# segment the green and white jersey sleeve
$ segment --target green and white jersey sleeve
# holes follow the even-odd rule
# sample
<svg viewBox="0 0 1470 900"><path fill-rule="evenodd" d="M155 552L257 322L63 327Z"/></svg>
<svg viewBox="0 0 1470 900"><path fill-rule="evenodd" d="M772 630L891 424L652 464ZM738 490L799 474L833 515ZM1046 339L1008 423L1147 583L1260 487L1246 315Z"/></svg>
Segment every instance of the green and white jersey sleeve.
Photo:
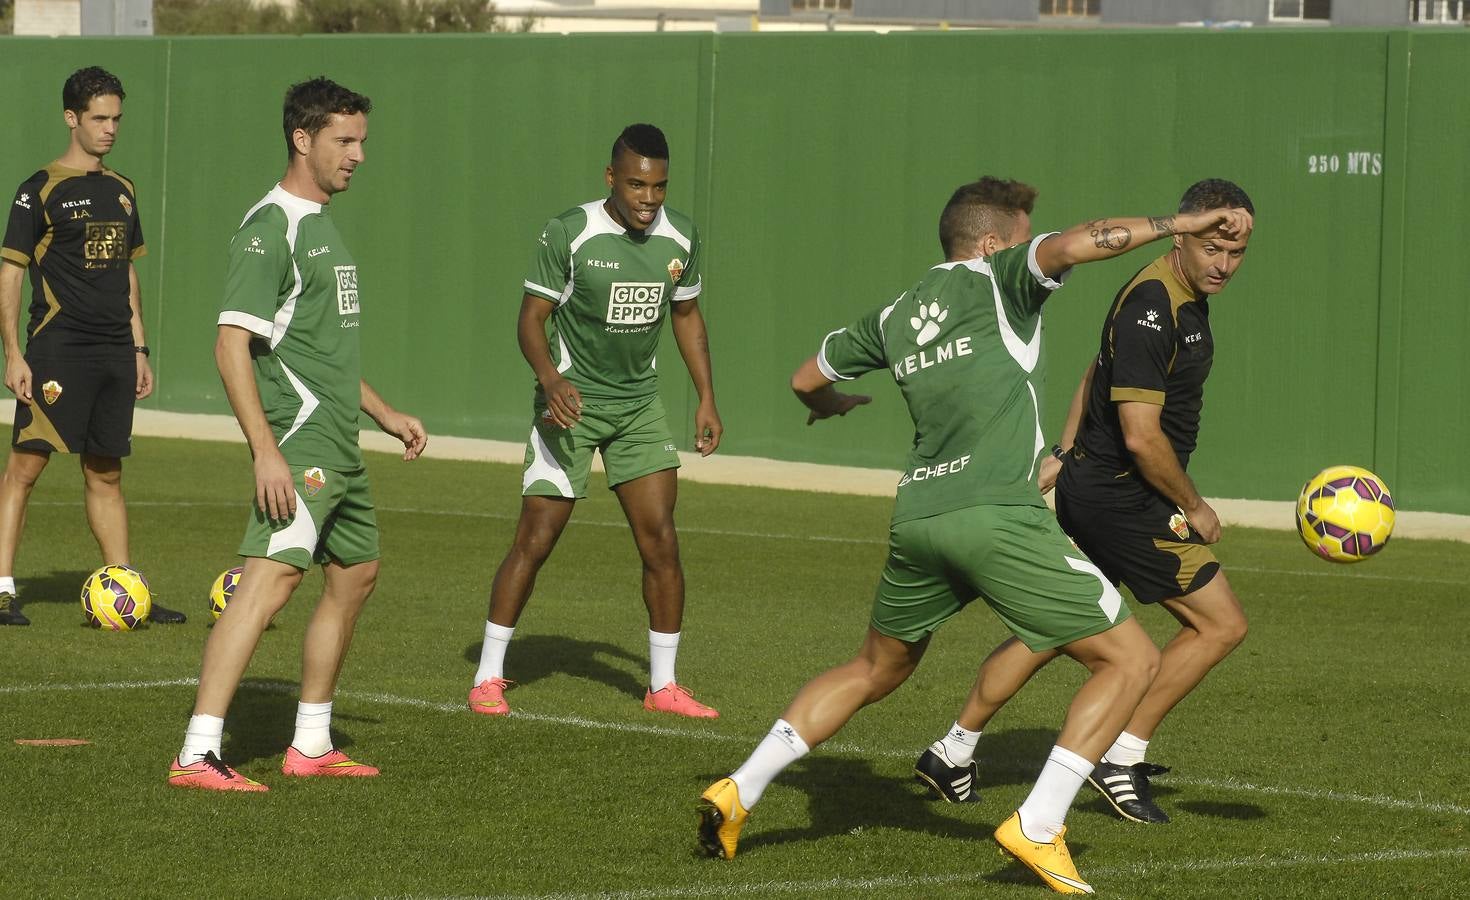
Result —
<svg viewBox="0 0 1470 900"><path fill-rule="evenodd" d="M256 383L265 413L282 452L289 465L316 466L346 472L362 468L357 423L361 404L360 307L357 266L324 206L295 196L278 185L248 212L230 244L225 294L217 324L243 328L253 335L251 344Z"/></svg>
<svg viewBox="0 0 1470 900"><path fill-rule="evenodd" d="M551 316L551 353L559 371L590 401L635 400L657 392L656 356L660 329L671 303L696 299L702 290L700 239L691 219L665 207L645 232L631 232L616 223L598 200L571 209L548 221L537 241L524 284L524 292L556 304Z"/></svg>
<svg viewBox="0 0 1470 900"><path fill-rule="evenodd" d="M817 362L825 377L837 383L885 367L899 387L915 427L914 444L899 484L893 519L894 523L982 504L1041 506L1036 480L1038 456L1044 447L1036 382L1041 372L1041 304L1061 281L1046 277L1035 264L1035 249L1049 234L986 258L936 265L894 302L825 337Z"/></svg>

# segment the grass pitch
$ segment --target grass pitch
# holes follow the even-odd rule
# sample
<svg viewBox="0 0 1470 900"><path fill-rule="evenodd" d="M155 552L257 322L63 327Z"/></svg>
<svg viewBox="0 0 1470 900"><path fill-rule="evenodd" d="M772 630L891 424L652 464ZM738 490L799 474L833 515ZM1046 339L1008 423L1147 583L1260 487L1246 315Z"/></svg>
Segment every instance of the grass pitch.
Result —
<svg viewBox="0 0 1470 900"><path fill-rule="evenodd" d="M76 593L97 558L80 503L80 476L58 457L34 495L19 563L29 627L0 630L0 820L5 821L0 897L540 896L1044 897L1039 881L996 854L988 833L1026 796L1081 672L1064 660L1041 673L980 739L982 803L956 807L930 802L909 775L916 754L951 723L981 657L1003 634L998 620L978 606L942 628L914 679L778 779L756 810L733 862L694 858L694 801L701 789L739 764L804 680L857 648L884 553L889 500L683 484L678 516L689 597L678 675L723 716L703 724L643 712L646 636L638 559L614 498L600 488L582 504L540 579L507 658L512 718L475 717L463 707L479 651L488 585L518 513L519 470L506 466L369 456L385 546L381 585L362 618L336 701L336 743L385 771L376 781L292 781L278 774L292 731L302 629L321 581L313 573L264 638L226 725L225 758L272 789L269 794L225 796L167 788L165 768L181 742L208 623L207 586L234 558L251 488L246 450L238 445L141 438L127 471L135 559L164 603L189 612L189 624L113 635L84 628ZM1149 758L1175 768L1155 783L1173 824L1147 828L1116 821L1087 787L1069 817L1071 852L1101 894L1118 897L1446 896L1461 893L1470 864L1470 788L1464 774L1470 695L1463 645L1470 628L1470 550L1463 544L1401 540L1363 566L1335 568L1313 559L1291 533L1234 528L1217 550L1253 621L1249 640L1176 711L1152 744ZM1156 639L1168 636L1173 621L1156 609L1139 615ZM84 738L90 745L58 748L16 745L37 738Z"/></svg>

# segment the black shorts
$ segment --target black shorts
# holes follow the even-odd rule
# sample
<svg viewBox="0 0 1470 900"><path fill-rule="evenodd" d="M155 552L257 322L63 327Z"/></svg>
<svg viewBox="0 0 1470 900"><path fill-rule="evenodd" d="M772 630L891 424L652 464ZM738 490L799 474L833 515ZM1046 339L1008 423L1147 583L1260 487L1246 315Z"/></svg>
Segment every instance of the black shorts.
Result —
<svg viewBox="0 0 1470 900"><path fill-rule="evenodd" d="M1179 510L1157 498L1138 508L1118 509L1091 506L1070 500L1058 485L1056 501L1057 517L1063 529L1114 584L1122 583L1132 592L1138 602L1148 604L1187 595L1207 585L1220 569L1220 564L1199 536L1190 528Z"/></svg>
<svg viewBox="0 0 1470 900"><path fill-rule="evenodd" d="M32 372L32 406L17 402L12 443L14 447L43 452L83 453L101 457L120 458L129 456L137 378L137 362L130 352L126 357L68 359L26 356Z"/></svg>

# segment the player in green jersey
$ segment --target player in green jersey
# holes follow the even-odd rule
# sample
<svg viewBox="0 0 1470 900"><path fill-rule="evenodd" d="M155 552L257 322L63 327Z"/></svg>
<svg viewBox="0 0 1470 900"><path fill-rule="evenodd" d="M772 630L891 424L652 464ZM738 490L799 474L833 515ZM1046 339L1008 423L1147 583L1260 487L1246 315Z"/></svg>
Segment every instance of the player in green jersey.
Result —
<svg viewBox="0 0 1470 900"><path fill-rule="evenodd" d="M63 119L71 134L64 154L20 184L10 208L0 258L0 329L5 353L5 384L16 396L12 449L0 478L0 625L25 625L13 572L29 497L53 453L77 454L84 477L86 516L106 565L130 562L128 519L122 487L122 460L130 454L135 402L150 396L154 386L143 327L139 281L133 262L146 253L134 184L102 162L117 140L125 95L121 80L102 68L90 67L73 72L62 89ZM32 290L25 351L21 351L17 326L23 278L29 272ZM168 625L186 622L184 614L153 603L148 620Z"/></svg>
<svg viewBox="0 0 1470 900"><path fill-rule="evenodd" d="M529 598L537 575L570 518L576 500L584 497L594 452L601 452L609 483L625 513L643 563L643 596L649 614L650 678L644 709L700 718L718 716L675 680L675 660L680 637L685 589L673 516L679 461L657 392L656 352L664 318L670 318L674 336L698 395L694 447L705 457L717 450L723 430L715 402L706 329L697 301L702 289L700 237L690 218L664 206L670 157L663 132L649 124L634 124L616 139L605 174L610 196L574 207L549 221L539 236L525 285L518 327L519 346L536 376L533 420L525 458L522 507L513 543L494 578L481 656L469 697L470 710L487 715L506 715L504 659L518 619Z"/></svg>
<svg viewBox="0 0 1470 900"><path fill-rule="evenodd" d="M247 559L238 588L206 641L196 701L182 748L169 773L172 785L217 790L263 791L267 788L226 766L220 756L225 713L263 631L291 597L313 559L322 565L325 585L304 636L303 667L295 733L281 769L286 776L373 777L379 772L333 748L330 733L332 697L359 613L373 589L379 568L378 529L358 442L358 410L405 444L404 460L417 459L428 441L420 420L393 409L361 376L359 280L356 264L331 219L327 205L334 195L346 190L364 156L370 100L322 77L293 85L286 93L283 120L289 162L283 180L249 211L231 243L225 300L219 318L215 356L226 392L254 458L256 501L239 553Z"/></svg>
<svg viewBox="0 0 1470 900"><path fill-rule="evenodd" d="M996 841L1060 893L1091 893L1077 872L1063 839L1065 815L1073 797L1146 690L1158 666L1159 653L1102 572L1069 543L1039 497L1036 468L1044 449L1034 380L1040 373L1041 306L1074 265L1112 257L1170 233L1246 227L1249 217L1230 211L1150 218L1102 219L1031 239L1029 216L1036 190L1022 184L989 178L957 189L940 218L940 240L948 261L932 268L890 304L827 336L819 353L796 370L791 386L814 420L845 414L865 399L835 390L834 385L882 367L895 379L915 424L914 444L898 487L890 534L890 549L863 646L852 660L807 682L745 764L702 794L698 838L707 855L732 857L750 809L779 772L839 730L862 707L886 696L914 672L934 630L978 596L1032 650L1058 649L1085 665L1091 674L1076 694L1053 749L1027 801L995 831Z"/></svg>
<svg viewBox="0 0 1470 900"><path fill-rule="evenodd" d="M1168 816L1153 800L1150 779L1169 770L1144 760L1149 742L1169 711L1243 641L1248 627L1244 611L1208 545L1219 540L1220 522L1185 470L1197 439L1204 389L1215 351L1208 306L1241 265L1251 236L1246 233L1175 236L1169 252L1141 270L1120 290L1103 325L1099 349L1078 386L1058 448L1042 460L1040 482L1044 491L1055 481L1058 523L1113 583L1126 583L1138 604L1161 604L1182 626L1163 650L1159 673L1124 728L1088 779L1122 818L1140 823L1167 824ZM1056 656L1055 650L1038 653L1010 638L986 657L968 700L950 731L921 754L915 770L946 800L965 802L955 783L969 787L978 773L973 756L982 729L1034 673ZM1225 206L1255 212L1247 193L1230 181L1210 179L1194 183L1180 199L1181 214Z"/></svg>

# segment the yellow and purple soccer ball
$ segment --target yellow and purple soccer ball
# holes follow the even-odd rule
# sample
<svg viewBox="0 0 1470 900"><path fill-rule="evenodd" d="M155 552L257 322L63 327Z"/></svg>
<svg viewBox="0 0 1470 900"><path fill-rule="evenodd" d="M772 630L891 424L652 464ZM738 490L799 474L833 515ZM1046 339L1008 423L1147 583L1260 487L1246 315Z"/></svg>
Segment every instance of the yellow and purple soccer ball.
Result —
<svg viewBox="0 0 1470 900"><path fill-rule="evenodd" d="M116 631L132 630L146 621L151 609L151 592L146 579L138 570L126 565L108 565L97 570L87 578L81 589L80 600L85 619L93 627Z"/></svg>
<svg viewBox="0 0 1470 900"><path fill-rule="evenodd" d="M209 592L208 603L210 613L214 620L218 620L229 602L238 586L243 567L233 567L221 573L214 581Z"/></svg>
<svg viewBox="0 0 1470 900"><path fill-rule="evenodd" d="M1310 550L1322 558L1335 563L1355 563L1381 551L1390 538L1395 520L1395 504L1386 485L1378 476L1364 468L1353 466L1332 466L1315 475L1303 488L1297 504L1297 523L1299 534Z"/></svg>

